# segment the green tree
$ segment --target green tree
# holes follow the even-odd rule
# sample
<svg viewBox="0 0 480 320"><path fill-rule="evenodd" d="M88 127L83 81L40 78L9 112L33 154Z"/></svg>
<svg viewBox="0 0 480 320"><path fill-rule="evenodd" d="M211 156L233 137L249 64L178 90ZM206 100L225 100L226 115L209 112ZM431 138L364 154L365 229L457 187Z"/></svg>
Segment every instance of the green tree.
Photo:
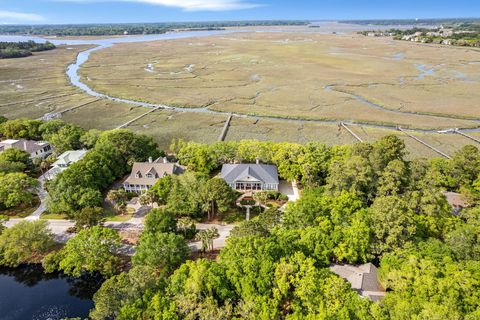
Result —
<svg viewBox="0 0 480 320"><path fill-rule="evenodd" d="M15 207L21 204L27 204L32 205L35 195L36 188L39 184L39 182L23 173L10 173L4 174L0 173L0 206L7 208Z"/></svg>
<svg viewBox="0 0 480 320"><path fill-rule="evenodd" d="M203 185L207 181L208 177L202 174L199 174L188 172L178 176L174 176L172 179L172 187L169 194L166 207L168 211L174 212L177 216L187 216L196 217L201 215L203 201L201 192Z"/></svg>
<svg viewBox="0 0 480 320"><path fill-rule="evenodd" d="M167 202L168 197L170 193L170 191L173 185L173 177L169 175L166 176L161 178L147 191L155 194L155 197L159 205L165 205Z"/></svg>
<svg viewBox="0 0 480 320"><path fill-rule="evenodd" d="M164 209L152 209L148 214L145 221L145 226L144 233L175 233L177 230L177 222L175 218L175 215L169 212Z"/></svg>
<svg viewBox="0 0 480 320"><path fill-rule="evenodd" d="M10 148L10 149L5 150L1 153L0 154L0 161L2 161L14 163L20 163L24 165L26 167L31 167L32 163L32 162L30 158L30 154L23 150L18 149L14 148Z"/></svg>
<svg viewBox="0 0 480 320"><path fill-rule="evenodd" d="M102 320L111 318L120 319L122 309L130 304L135 304L136 300L142 298L146 293L155 291L163 286L164 278L159 278L155 269L145 266L135 266L130 270L114 276L106 280L95 294L93 298L95 308L90 311L90 317L95 320Z"/></svg>
<svg viewBox="0 0 480 320"><path fill-rule="evenodd" d="M396 196L403 193L407 185L408 181L408 175L407 168L404 162L400 160L394 160L389 162L381 175L378 183L378 187L377 196Z"/></svg>
<svg viewBox="0 0 480 320"><path fill-rule="evenodd" d="M202 252L206 252L208 250L213 251L214 249L213 240L219 236L218 229L214 227L208 229L199 231L196 235L196 240L197 240L202 242L202 246L201 250Z"/></svg>
<svg viewBox="0 0 480 320"><path fill-rule="evenodd" d="M165 233L155 232L156 233L146 232L141 235L140 241L135 254L132 259L134 265L144 265L156 268L165 274L169 274L185 261L191 251L183 239L183 237L172 233Z"/></svg>
<svg viewBox="0 0 480 320"><path fill-rule="evenodd" d="M73 124L67 124L62 127L56 132L48 136L48 140L54 147L56 153L60 154L66 151L71 150L76 150L81 148L82 144L80 140L85 132L86 131L82 128Z"/></svg>
<svg viewBox="0 0 480 320"><path fill-rule="evenodd" d="M14 139L18 139L22 138L24 139L41 140L41 133L39 128L43 121L36 120L24 119L16 119L14 120L9 120L0 124L0 131L1 135L7 138Z"/></svg>
<svg viewBox="0 0 480 320"><path fill-rule="evenodd" d="M101 131L96 129L91 129L84 133L80 139L82 146L88 149L92 149L95 145L101 134Z"/></svg>
<svg viewBox="0 0 480 320"><path fill-rule="evenodd" d="M120 260L116 253L121 245L121 240L119 234L114 230L99 226L95 226L90 228L82 230L74 237L70 239L62 250L63 258L59 263L59 268L68 275L79 276L84 272L98 272L107 277L114 275L118 271L120 264Z"/></svg>
<svg viewBox="0 0 480 320"><path fill-rule="evenodd" d="M113 203L116 211L121 212L123 212L125 208L127 200L128 200L128 196L127 192L123 189L113 189L109 191L107 195L107 199Z"/></svg>
<svg viewBox="0 0 480 320"><path fill-rule="evenodd" d="M330 175L327 180L327 188L333 195L346 191L355 195L367 203L373 200L376 191L374 187L375 181L375 174L371 165L367 159L359 156L353 156L341 161L335 161L332 163Z"/></svg>
<svg viewBox="0 0 480 320"><path fill-rule="evenodd" d="M233 308L231 301L237 297L226 275L223 267L217 263L207 260L201 259L196 261L188 261L177 269L170 278L168 290L171 294L180 318L185 319L231 319L233 316Z"/></svg>
<svg viewBox="0 0 480 320"><path fill-rule="evenodd" d="M452 158L451 162L452 168L451 174L455 181L457 186L466 185L471 185L476 179L479 175L480 171L480 151L476 147L471 145L467 145L462 148L455 153Z"/></svg>
<svg viewBox="0 0 480 320"><path fill-rule="evenodd" d="M224 213L228 211L234 204L236 199L236 194L230 187L223 179L216 178L212 178L205 183L201 191L201 196L203 199L203 203L202 207L205 212L207 212L207 219L210 220L215 217L217 212L220 213Z"/></svg>
<svg viewBox="0 0 480 320"><path fill-rule="evenodd" d="M413 211L409 208L407 203L402 198L394 196L378 197L373 204L370 210L371 227L373 232L374 244L374 253L379 254L403 247L407 242L412 241L415 235L416 229L413 215Z"/></svg>
<svg viewBox="0 0 480 320"><path fill-rule="evenodd" d="M54 242L53 235L48 228L48 223L42 220L33 222L22 221L10 228L4 230L0 235L0 260L1 264L11 267L16 267L24 263L39 263L45 254L51 251L55 243Z"/></svg>
<svg viewBox="0 0 480 320"><path fill-rule="evenodd" d="M105 214L103 208L97 207L87 207L74 214L75 226L76 230L79 230L92 227L101 224L105 219Z"/></svg>

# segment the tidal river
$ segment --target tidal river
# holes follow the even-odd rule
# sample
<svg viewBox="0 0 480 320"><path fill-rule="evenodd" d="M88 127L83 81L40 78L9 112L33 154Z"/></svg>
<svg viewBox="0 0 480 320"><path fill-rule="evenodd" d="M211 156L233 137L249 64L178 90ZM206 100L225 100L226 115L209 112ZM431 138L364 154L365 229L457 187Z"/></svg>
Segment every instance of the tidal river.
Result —
<svg viewBox="0 0 480 320"><path fill-rule="evenodd" d="M68 277L60 273L45 274L40 266L23 266L16 268L0 268L0 320L58 320L66 318L73 318L77 317L83 319L87 317L90 309L94 307L92 299L93 295L99 288L102 282L101 277L86 277L78 278Z"/></svg>

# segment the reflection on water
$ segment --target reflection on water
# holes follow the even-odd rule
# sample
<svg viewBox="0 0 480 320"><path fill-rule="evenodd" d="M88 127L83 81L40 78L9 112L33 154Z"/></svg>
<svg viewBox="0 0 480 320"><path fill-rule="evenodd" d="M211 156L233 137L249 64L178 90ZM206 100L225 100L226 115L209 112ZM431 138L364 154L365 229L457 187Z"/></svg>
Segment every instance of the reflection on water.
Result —
<svg viewBox="0 0 480 320"><path fill-rule="evenodd" d="M0 320L26 320L30 319L39 320L53 320L62 319L66 317L87 317L89 311L93 306L92 298L94 293L98 290L103 280L100 276L84 276L80 278L76 278L68 277L60 273L44 274L41 266L22 266L18 268L0 268Z"/></svg>

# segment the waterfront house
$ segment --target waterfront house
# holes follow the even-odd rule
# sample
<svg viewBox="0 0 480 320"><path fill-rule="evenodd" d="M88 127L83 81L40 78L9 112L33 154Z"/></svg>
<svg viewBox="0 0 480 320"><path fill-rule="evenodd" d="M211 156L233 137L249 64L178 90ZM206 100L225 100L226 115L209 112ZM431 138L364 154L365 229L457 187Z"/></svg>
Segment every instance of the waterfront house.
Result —
<svg viewBox="0 0 480 320"><path fill-rule="evenodd" d="M60 155L57 159L52 165L51 169L47 172L45 176L49 180L53 179L56 175L62 172L68 168L71 164L75 163L81 159L87 154L87 150L70 150L72 151L67 151Z"/></svg>
<svg viewBox="0 0 480 320"><path fill-rule="evenodd" d="M132 171L128 178L124 181L123 186L125 191L139 194L143 193L153 186L159 179L169 175L178 175L184 173L184 168L176 163L169 163L166 158L160 158L154 161L150 158L148 162L137 162L133 164Z"/></svg>
<svg viewBox="0 0 480 320"><path fill-rule="evenodd" d="M252 191L250 192L261 191L278 191L279 187L279 179L277 170L277 166L262 164L258 162L254 164L224 164L222 167L221 176L231 188L241 192Z"/></svg>
<svg viewBox="0 0 480 320"><path fill-rule="evenodd" d="M379 281L378 270L372 263L368 263L358 266L336 264L329 267L331 271L350 283L352 288L361 295L369 298L373 301L379 301L385 294L385 290Z"/></svg>
<svg viewBox="0 0 480 320"><path fill-rule="evenodd" d="M0 153L8 149L13 148L25 151L30 154L30 159L39 158L44 158L50 154L51 154L53 150L51 146L48 142L40 141L39 142L31 140L17 139L8 139L0 142Z"/></svg>

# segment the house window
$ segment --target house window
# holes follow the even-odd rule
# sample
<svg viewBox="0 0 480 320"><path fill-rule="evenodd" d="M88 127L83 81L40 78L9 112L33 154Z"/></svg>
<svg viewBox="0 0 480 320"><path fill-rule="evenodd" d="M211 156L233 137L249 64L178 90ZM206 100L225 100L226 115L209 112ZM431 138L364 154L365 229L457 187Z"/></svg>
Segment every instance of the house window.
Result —
<svg viewBox="0 0 480 320"><path fill-rule="evenodd" d="M153 178L153 175L150 173L149 173L145 176L148 178Z"/></svg>

